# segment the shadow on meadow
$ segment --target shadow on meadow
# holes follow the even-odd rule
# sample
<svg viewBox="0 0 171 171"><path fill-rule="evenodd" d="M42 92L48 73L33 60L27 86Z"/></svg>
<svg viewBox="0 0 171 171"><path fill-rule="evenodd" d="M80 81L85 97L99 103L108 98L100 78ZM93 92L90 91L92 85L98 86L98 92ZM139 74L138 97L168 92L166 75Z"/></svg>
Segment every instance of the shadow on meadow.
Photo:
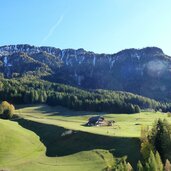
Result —
<svg viewBox="0 0 171 171"><path fill-rule="evenodd" d="M114 156L119 157L126 155L128 156L128 161L133 165L137 162L140 157L139 148L140 150L140 143L138 139L136 138L132 138L112 137L106 136L93 134L79 131L69 131L63 128L51 125L45 124L40 123L23 119L18 119L17 121L21 126L34 132L40 137L40 141L46 146L46 155L50 157L61 156L63 156L73 154L82 151L86 151L96 149L102 149L109 150Z"/></svg>
<svg viewBox="0 0 171 171"><path fill-rule="evenodd" d="M65 108L65 107L60 106L56 106L40 105L35 105L36 108L34 108L34 112L35 111L48 116L65 116L67 117L72 116L76 116L91 115L101 115L106 113L101 112L97 112L81 111L77 111ZM34 107L34 105L19 105L15 107L17 108L15 109L20 109L24 108L31 107L31 108Z"/></svg>

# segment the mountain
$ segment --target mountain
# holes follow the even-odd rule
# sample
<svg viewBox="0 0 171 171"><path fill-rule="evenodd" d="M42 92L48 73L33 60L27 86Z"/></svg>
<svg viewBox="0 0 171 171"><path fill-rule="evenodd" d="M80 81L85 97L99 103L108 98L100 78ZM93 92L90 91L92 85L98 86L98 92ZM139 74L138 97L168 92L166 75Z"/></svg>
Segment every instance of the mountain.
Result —
<svg viewBox="0 0 171 171"><path fill-rule="evenodd" d="M106 89L124 91L130 92L162 101L171 101L171 57L165 55L161 49L156 47L149 47L141 49L127 49L114 54L99 54L81 49L73 50L75 49L66 49L62 50L58 48L50 47L38 47L27 45L10 45L0 47L0 68L1 76L7 78L11 78L29 76L35 76L48 81L62 83L86 89Z"/></svg>

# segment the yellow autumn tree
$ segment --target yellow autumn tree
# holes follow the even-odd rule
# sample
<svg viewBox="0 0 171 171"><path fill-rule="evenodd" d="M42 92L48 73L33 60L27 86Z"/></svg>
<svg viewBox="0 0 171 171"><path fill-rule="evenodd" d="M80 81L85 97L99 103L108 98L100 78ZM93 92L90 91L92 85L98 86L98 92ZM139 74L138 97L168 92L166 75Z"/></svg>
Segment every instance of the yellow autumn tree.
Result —
<svg viewBox="0 0 171 171"><path fill-rule="evenodd" d="M11 104L6 101L3 101L0 105L0 113L2 118L7 119L11 119L13 116L15 109L14 105Z"/></svg>

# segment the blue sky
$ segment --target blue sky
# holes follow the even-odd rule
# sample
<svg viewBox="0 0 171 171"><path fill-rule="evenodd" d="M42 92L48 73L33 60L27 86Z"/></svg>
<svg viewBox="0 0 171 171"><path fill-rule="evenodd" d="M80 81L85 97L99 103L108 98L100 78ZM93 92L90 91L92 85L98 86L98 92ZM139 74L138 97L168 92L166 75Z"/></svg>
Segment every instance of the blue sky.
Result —
<svg viewBox="0 0 171 171"><path fill-rule="evenodd" d="M89 0L0 0L0 45L15 44L29 44L39 46L54 46L62 49L67 48L82 48L99 53L114 53L123 49L130 48L142 48L148 46L157 46L163 49L166 54L171 55L171 1L169 0Z"/></svg>

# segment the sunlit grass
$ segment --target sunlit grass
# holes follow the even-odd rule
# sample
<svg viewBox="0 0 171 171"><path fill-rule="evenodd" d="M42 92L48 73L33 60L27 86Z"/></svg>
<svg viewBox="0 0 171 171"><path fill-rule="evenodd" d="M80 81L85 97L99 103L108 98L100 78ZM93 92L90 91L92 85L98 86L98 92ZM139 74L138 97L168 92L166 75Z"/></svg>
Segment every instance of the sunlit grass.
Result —
<svg viewBox="0 0 171 171"><path fill-rule="evenodd" d="M92 133L106 135L110 136L127 137L140 137L141 127L143 126L147 126L151 127L152 125L155 121L156 120L160 118L164 119L165 118L169 120L171 123L171 118L168 117L167 114L158 112L143 112L136 114L110 114L102 113L75 111L69 110L65 108L59 107L52 107L46 106L40 105L42 106L36 106L30 107L20 108L17 112L20 116L25 118L28 119L39 122L49 124L60 126L68 129L79 130ZM84 126L84 125L92 115L104 115L107 120L113 120L116 122L113 126L109 127L88 127Z"/></svg>

